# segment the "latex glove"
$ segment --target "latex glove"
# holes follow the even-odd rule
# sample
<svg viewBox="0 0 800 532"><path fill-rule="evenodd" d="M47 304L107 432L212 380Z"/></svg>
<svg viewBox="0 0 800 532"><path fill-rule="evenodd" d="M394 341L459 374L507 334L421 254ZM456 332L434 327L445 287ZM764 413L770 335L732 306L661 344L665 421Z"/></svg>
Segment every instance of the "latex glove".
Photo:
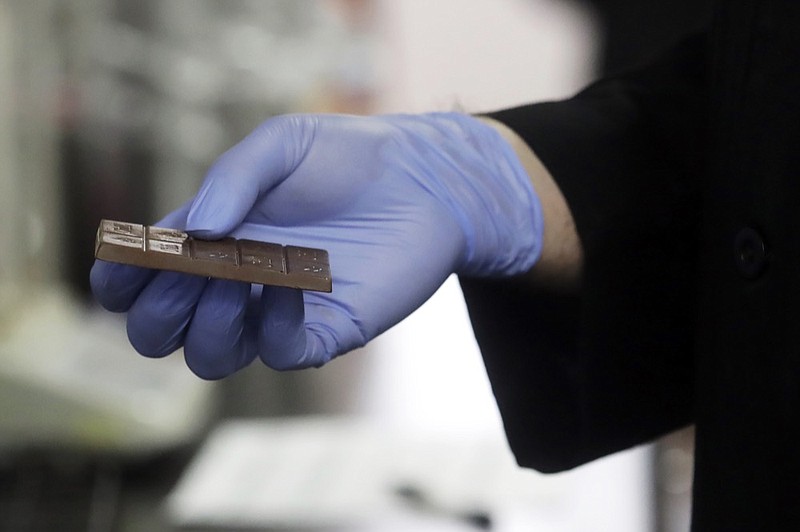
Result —
<svg viewBox="0 0 800 532"><path fill-rule="evenodd" d="M328 249L333 277L333 293L327 294L272 287L252 289L246 284L96 262L90 277L96 298L109 310L128 311L128 334L134 347L146 356L163 356L183 346L187 365L203 378L220 378L260 357L269 367L285 369L322 365L334 357L361 346L408 315L430 297L451 273L479 276L513 275L529 270L539 256L543 221L540 206L527 175L509 145L490 127L467 115L449 113L421 115L391 115L374 117L291 115L270 119L216 161L194 200L160 223L205 238L236 237Z"/></svg>

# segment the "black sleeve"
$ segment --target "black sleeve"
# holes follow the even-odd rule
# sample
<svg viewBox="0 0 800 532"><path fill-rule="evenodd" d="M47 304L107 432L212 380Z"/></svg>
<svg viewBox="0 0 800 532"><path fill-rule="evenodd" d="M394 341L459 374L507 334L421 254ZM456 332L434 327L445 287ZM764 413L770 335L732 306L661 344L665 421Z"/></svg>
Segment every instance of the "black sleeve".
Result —
<svg viewBox="0 0 800 532"><path fill-rule="evenodd" d="M586 259L578 294L523 291L515 280L460 279L472 322L510 442L519 464L545 471L560 471L649 440L693 420L693 333L697 227L699 220L699 194L706 140L706 37L694 36L648 67L596 83L569 100L531 105L490 114L523 136L554 177L572 210Z"/></svg>

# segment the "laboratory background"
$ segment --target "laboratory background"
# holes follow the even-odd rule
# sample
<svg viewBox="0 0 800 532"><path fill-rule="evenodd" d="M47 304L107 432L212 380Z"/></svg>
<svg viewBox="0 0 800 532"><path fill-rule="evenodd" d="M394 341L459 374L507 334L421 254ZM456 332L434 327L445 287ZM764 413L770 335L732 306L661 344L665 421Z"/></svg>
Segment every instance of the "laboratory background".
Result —
<svg viewBox="0 0 800 532"><path fill-rule="evenodd" d="M246 530L271 531L430 531L665 532L688 531L692 466L691 429L556 476L517 469L508 448L455 278L416 313L366 347L315 370L278 373L256 363L223 382L198 380L184 365L180 352L159 360L140 358L127 343L124 318L97 308L87 287L98 220L105 218L149 224L192 197L212 161L269 116L294 112L374 113L449 110L481 112L539 100L568 97L603 72L634 64L704 20L706 2L499 0L0 0L0 387L0 532L53 531L130 532Z"/></svg>

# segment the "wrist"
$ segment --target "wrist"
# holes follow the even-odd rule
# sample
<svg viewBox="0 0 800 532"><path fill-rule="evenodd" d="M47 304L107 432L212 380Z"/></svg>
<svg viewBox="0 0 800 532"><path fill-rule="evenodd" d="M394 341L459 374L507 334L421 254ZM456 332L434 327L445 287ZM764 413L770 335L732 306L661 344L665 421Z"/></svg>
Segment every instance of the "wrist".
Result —
<svg viewBox="0 0 800 532"><path fill-rule="evenodd" d="M570 210L566 200L553 177L532 149L517 133L503 123L491 118L480 116L479 120L496 131L509 145L519 160L535 190L542 208L544 230L542 236L541 254L537 262L523 278L527 281L556 288L570 290L575 288L580 280L583 263L583 248Z"/></svg>
<svg viewBox="0 0 800 532"><path fill-rule="evenodd" d="M437 135L428 137L436 159L446 161L435 172L434 182L442 193L437 194L450 209L462 230L465 242L463 255L456 267L456 273L474 276L509 276L521 274L531 269L541 255L543 226L542 207L528 175L508 142L493 128L471 116L459 113L432 113L417 117L426 125L437 130Z"/></svg>

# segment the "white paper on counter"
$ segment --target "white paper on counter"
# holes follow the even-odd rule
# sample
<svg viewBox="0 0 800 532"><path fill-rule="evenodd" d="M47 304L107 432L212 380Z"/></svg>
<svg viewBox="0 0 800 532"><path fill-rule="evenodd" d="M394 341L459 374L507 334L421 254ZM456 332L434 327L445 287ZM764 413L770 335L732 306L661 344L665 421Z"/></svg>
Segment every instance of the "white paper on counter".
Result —
<svg viewBox="0 0 800 532"><path fill-rule="evenodd" d="M172 524L180 526L287 528L324 528L372 526L382 522L389 529L391 524L413 520L437 522L436 530L445 530L445 523L450 523L453 530L476 530L458 516L470 512L482 512L492 517L495 531L505 515L518 515L525 512L556 517L565 509L561 508L570 479L562 476L545 476L517 467L504 441L470 435L454 436L412 434L379 426L372 422L325 418L231 421L220 426L211 435L167 500L166 508ZM398 486L409 486L421 491L431 504L424 509L410 504L395 492Z"/></svg>

